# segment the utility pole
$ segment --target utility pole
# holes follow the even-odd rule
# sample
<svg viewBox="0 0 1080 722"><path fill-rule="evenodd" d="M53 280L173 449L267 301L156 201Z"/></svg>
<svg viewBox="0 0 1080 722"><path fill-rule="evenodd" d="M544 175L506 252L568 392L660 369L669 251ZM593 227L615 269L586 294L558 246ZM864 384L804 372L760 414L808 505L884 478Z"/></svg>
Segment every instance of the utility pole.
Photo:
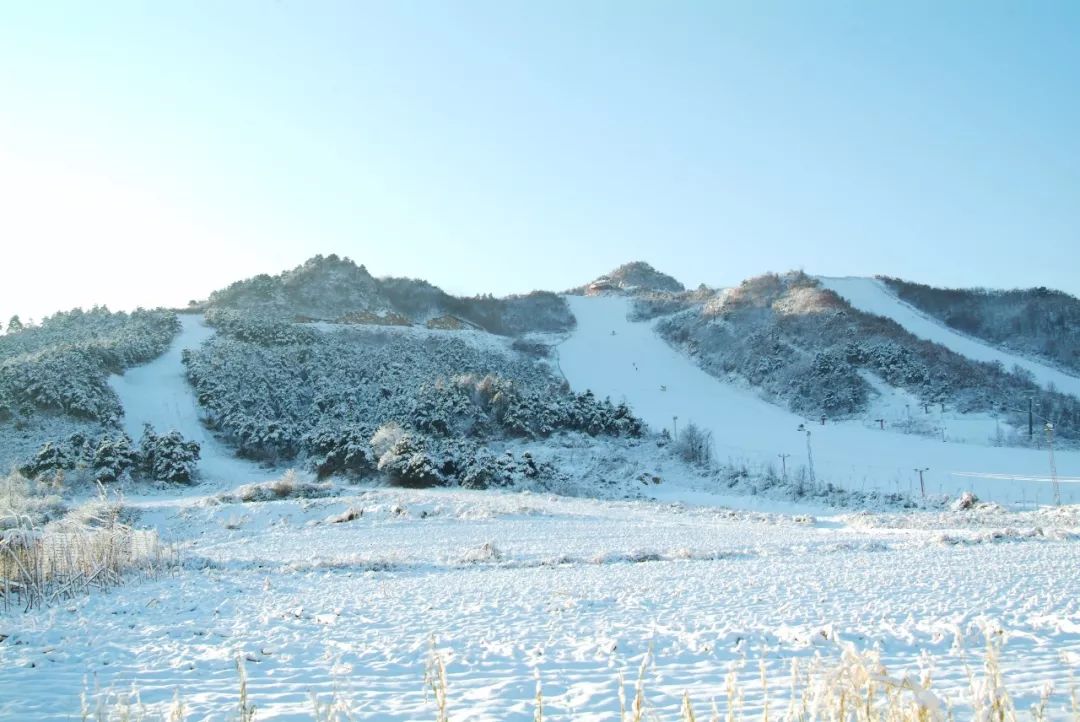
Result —
<svg viewBox="0 0 1080 722"><path fill-rule="evenodd" d="M1029 432L1029 443L1033 438L1033 399L1029 396L1028 401Z"/></svg>
<svg viewBox="0 0 1080 722"><path fill-rule="evenodd" d="M921 468L916 468L913 470L919 474L921 495L924 500L926 495L925 493L924 472L929 471L929 467L925 467Z"/></svg>
<svg viewBox="0 0 1080 722"><path fill-rule="evenodd" d="M676 414L673 418L674 430L673 439L677 441L677 423L678 417Z"/></svg>
<svg viewBox="0 0 1080 722"><path fill-rule="evenodd" d="M1053 448L1054 425L1047 421L1045 428L1048 444L1049 460L1050 464L1052 485L1055 505L1060 507L1060 491Z"/></svg>
<svg viewBox="0 0 1080 722"><path fill-rule="evenodd" d="M778 455L782 462L782 477L785 484L787 483L786 459L790 457L790 454L782 453Z"/></svg>

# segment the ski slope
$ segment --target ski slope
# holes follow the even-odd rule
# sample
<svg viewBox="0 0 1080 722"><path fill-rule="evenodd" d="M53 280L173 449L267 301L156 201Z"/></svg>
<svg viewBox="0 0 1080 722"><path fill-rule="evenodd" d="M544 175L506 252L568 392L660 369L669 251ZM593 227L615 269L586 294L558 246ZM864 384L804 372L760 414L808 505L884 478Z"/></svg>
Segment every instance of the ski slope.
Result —
<svg viewBox="0 0 1080 722"><path fill-rule="evenodd" d="M974 360L984 362L1000 362L1007 370L1018 366L1030 372L1038 383L1047 388L1051 383L1057 390L1080 397L1080 378L1050 366L1019 355L1012 354L953 330L898 298L879 280L871 278L846 277L838 278L818 277L824 287L836 293L858 310L891 319L916 336L942 345L957 353Z"/></svg>
<svg viewBox="0 0 1080 722"><path fill-rule="evenodd" d="M196 398L187 380L182 362L182 350L196 347L213 335L213 329L205 325L201 316L180 314L182 329L166 352L148 364L128 369L124 374L110 376L109 383L120 399L124 412L122 423L124 430L135 442L142 436L144 424L149 423L160 433L177 430L187 439L199 442L201 449L199 467L201 481L234 484L265 479L270 475L251 462L237 458L229 448L213 436L202 423Z"/></svg>
<svg viewBox="0 0 1080 722"><path fill-rule="evenodd" d="M1007 503L1048 503L1053 500L1047 451L967 445L867 428L858 422L820 424L803 418L758 397L753 392L714 377L701 370L692 359L673 349L653 331L653 324L628 322L629 301L621 297L569 297L568 301L577 320L576 330L560 347L560 367L573 388L625 401L654 429L681 427L691 421L713 432L716 455L722 461L780 468L779 454L790 454L786 464L792 476L807 465L807 435L797 428L803 423L810 431L810 443L817 480L857 491L920 493L916 467L930 467L925 474L926 493L955 495L970 489L982 498ZM1060 477L1080 476L1080 452L1056 452L1056 463ZM1080 483L1061 483L1062 502L1080 501ZM1000 477L1025 477L1024 481Z"/></svg>

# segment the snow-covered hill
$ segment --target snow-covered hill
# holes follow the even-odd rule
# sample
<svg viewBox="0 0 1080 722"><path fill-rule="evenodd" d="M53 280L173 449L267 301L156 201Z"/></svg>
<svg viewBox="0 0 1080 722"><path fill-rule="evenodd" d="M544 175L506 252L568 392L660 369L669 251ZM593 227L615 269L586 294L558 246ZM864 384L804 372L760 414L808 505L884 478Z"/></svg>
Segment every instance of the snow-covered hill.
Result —
<svg viewBox="0 0 1080 722"><path fill-rule="evenodd" d="M1032 374L1037 382L1047 387L1051 385L1060 391L1080 397L1080 378L1034 360L998 349L989 344L957 332L897 298L881 281L871 278L845 277L819 277L823 286L835 292L859 310L888 318L898 323L914 335L940 344L955 352L977 361L992 363L1000 363L1007 369L1019 367Z"/></svg>
<svg viewBox="0 0 1080 722"><path fill-rule="evenodd" d="M639 416L655 428L669 428L692 421L712 431L718 458L761 468L766 465L781 466L780 454L786 454L789 474L798 473L799 466L808 466L806 433L797 429L801 425L810 430L810 446L817 480L856 491L871 490L920 494L917 468L930 468L924 474L926 493L956 495L966 489L996 501L1049 503L1052 499L1049 458L1046 450L966 445L868 428L856 421L821 424L815 420L804 419L756 396L753 392L705 373L690 359L669 346L653 332L652 323L628 321L629 302L622 297L572 297L568 299L578 323L574 334L560 346L560 365L573 388L629 402ZM1061 478L1080 475L1080 452L1057 452L1056 465ZM1080 484L1062 482L1062 500L1080 501Z"/></svg>
<svg viewBox="0 0 1080 722"><path fill-rule="evenodd" d="M752 472L816 481L858 491L921 493L916 469L923 468L926 493L954 495L967 488L994 499L1020 502L1052 499L1048 449L1000 447L1028 443L1018 425L1027 420L1020 403L1040 393L1047 413L1063 420L1057 433L1075 446L1076 428L1080 378L961 335L900 301L877 280L825 278L819 283L804 274L766 275L721 292L703 287L688 293L679 282L642 263L628 264L601 278L607 286L596 295L456 299L421 281L372 278L363 267L333 256L315 258L290 272L242 281L212 296L206 318L184 314L181 333L161 357L109 380L123 409L122 428L138 440L145 422L164 432L175 429L202 446L201 477L230 484L264 477L267 472L234 456L238 447L249 457L313 468L311 449L333 436L369 443L370 430L390 421L409 427L426 422L431 462L459 441L461 410L447 401L474 403L444 383L468 372L510 376L517 393L530 389L525 424L507 418L506 395L491 409L499 434L520 436L540 444L558 429L595 432L580 419L551 426L552 394L509 370L523 364L547 374L548 344L561 337L561 369L574 389L626 401L655 430L675 431L692 421L712 431L717 461L730 466L749 465ZM380 352L361 337L373 326L349 317L348 310L393 311L408 324L450 310L471 321L471 331L427 331L430 342L389 344ZM267 320L289 331L269 345L261 339L211 344L195 354L199 363L184 369L181 351L198 348L217 331L228 337L228 319L242 326ZM512 363L493 363L492 349L469 342L462 353L443 354L421 377L391 383L389 376L418 368L454 339L495 338L482 329L508 337L498 346ZM316 312L329 318L341 313L357 331L356 344L329 342L310 322ZM1064 499L1075 497L1079 451L1058 451L1056 461ZM1036 381L1065 393L1050 394L1024 378L972 360L1025 369ZM626 313L635 301L638 315L655 315L659 322L628 322ZM331 351L366 356L326 367ZM404 325L386 338L412 338L419 329ZM216 413L213 426L225 435L216 438L201 422ZM57 363L56 368L80 379L77 366ZM342 436L345 418L359 429ZM201 406L189 382L198 377ZM283 441L272 448L261 442L264 436ZM242 447L252 434L262 446ZM430 399L415 398L418 389L427 388ZM101 422L114 424L118 409Z"/></svg>
<svg viewBox="0 0 1080 722"><path fill-rule="evenodd" d="M661 321L629 321L635 295L623 288L555 300L576 316L575 331L506 338L482 332L296 323L286 316L241 337L189 314L165 354L108 380L124 412L122 427L136 439L147 421L163 433L173 428L202 445L201 486L135 486L116 499L117 516L175 543L179 563L160 574L27 612L0 609L0 690L0 718L42 722L90 715L98 718L166 714L176 695L192 720L231 719L237 714L238 664L246 665L246 691L262 720L309 719L313 698L357 719L410 720L440 717L424 673L435 652L446 665L449 720L532 720L539 681L545 719L612 720L642 671L647 713L674 720L688 695L701 715L715 699L723 707L729 673L744 713L757 719L785 703L793 662L825 672L855 648L872 651L895 679L917 679L926 671L958 720L975 714L968 690L972 669L979 690L1001 690L980 680L986 641L1002 639L1005 684L1018 710L1046 704L1046 720L1068 717L1071 672L1080 660L1078 507L1052 508L1047 450L1002 448L868 428L864 417L820 423L763 398L764 389L707 373L692 344L671 345L657 333L657 323L698 312L714 292L653 293ZM269 472L242 460L207 430L189 378L200 384L199 398L239 412L264 403L259 419L277 427L290 407L298 420L341 432L348 421L423 420L440 447L469 441L462 453L482 452L496 471L518 464L511 488L476 488L442 475L455 488L387 488L376 473L312 485L290 473L258 486ZM990 504L962 510L839 510L810 506L815 500L744 495L767 466L807 476L811 449L818 485L919 495L917 468L924 468L927 493L956 495L967 488L991 502L1039 503L1040 509L1017 511ZM721 471L694 468L604 397L626 402L654 429L685 436L689 421L712 430ZM790 336L790 354L813 355L795 342L857 313L811 281L780 307L798 322L800 311L825 318ZM868 413L910 413L923 400L860 367L876 394ZM1080 502L1080 451L1057 454L1063 502ZM730 327L713 350L747 332L743 317L718 313L694 321ZM506 380L444 383L442 378L469 369ZM952 354L949 367L980 385L976 365ZM563 485L540 485L534 472L551 467ZM728 487L730 467L750 467L741 485ZM371 448L367 434L348 440L347 452ZM530 328L529 303L507 318ZM409 281L395 291L395 305L417 289ZM464 434L459 427L471 418L483 434ZM96 500L69 515L85 520ZM756 307L771 314L774 297ZM296 405L316 386L310 405Z"/></svg>

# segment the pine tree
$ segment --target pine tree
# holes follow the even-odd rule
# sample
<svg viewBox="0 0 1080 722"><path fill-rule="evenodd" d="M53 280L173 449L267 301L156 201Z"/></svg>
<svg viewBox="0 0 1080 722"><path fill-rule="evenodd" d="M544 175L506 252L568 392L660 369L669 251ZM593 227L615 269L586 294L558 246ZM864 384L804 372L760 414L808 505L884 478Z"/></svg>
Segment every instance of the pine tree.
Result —
<svg viewBox="0 0 1080 722"><path fill-rule="evenodd" d="M93 456L92 465L95 479L100 482L114 482L137 469L139 461L139 454L134 448L130 439L125 433L114 439L107 437L100 440Z"/></svg>

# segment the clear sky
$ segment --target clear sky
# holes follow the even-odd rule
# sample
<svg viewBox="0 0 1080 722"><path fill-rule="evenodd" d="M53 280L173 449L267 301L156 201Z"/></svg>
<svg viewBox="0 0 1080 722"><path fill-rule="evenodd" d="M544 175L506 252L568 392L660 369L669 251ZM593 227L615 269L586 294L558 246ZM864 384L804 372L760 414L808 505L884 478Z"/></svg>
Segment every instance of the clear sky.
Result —
<svg viewBox="0 0 1080 722"><path fill-rule="evenodd" d="M0 319L104 302L113 308L183 303L239 278L290 267L319 252L351 256L375 274L423 277L453 292L499 294L576 285L628 260L645 259L689 284L730 285L752 274L796 268L827 275L888 273L939 285L1050 286L1080 293L1080 2L649 2L584 0L421 2L50 2L0 3Z"/></svg>

